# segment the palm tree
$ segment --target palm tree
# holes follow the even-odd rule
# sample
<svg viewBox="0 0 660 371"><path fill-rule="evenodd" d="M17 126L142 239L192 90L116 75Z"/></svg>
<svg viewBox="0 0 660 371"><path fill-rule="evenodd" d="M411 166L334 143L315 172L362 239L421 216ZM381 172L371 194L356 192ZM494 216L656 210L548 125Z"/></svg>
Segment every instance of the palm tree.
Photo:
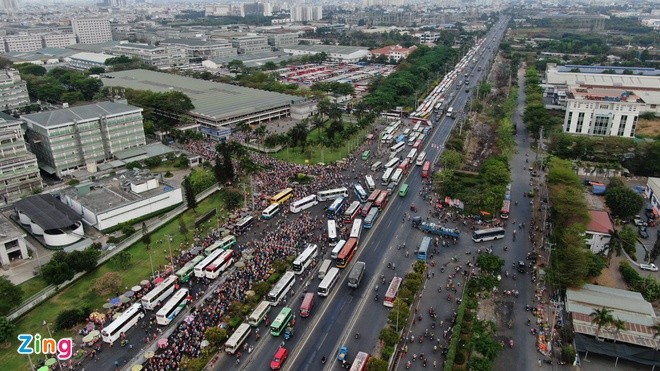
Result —
<svg viewBox="0 0 660 371"><path fill-rule="evenodd" d="M265 125L263 124L262 124L255 128L253 132L260 140L260 142L264 143L263 142L263 140L267 132L267 129Z"/></svg>
<svg viewBox="0 0 660 371"><path fill-rule="evenodd" d="M249 139L249 136L251 129L250 125L246 122L244 121L242 121L236 124L236 129L240 132L244 133L245 135L245 139L246 143Z"/></svg>
<svg viewBox="0 0 660 371"><path fill-rule="evenodd" d="M591 323L597 325L596 338L598 338L601 328L613 322L615 320L611 314L612 310L604 307L603 307L599 309L594 309L594 311L589 315L594 318L592 318Z"/></svg>
<svg viewBox="0 0 660 371"><path fill-rule="evenodd" d="M608 267L611 260L613 252L614 254L615 252L617 257L621 255L623 248L623 242L619 233L616 229L609 231L610 237L609 245L607 249L607 261Z"/></svg>
<svg viewBox="0 0 660 371"><path fill-rule="evenodd" d="M659 336L660 336L660 322L656 323L651 327L654 331L654 335L653 337L654 339Z"/></svg>
<svg viewBox="0 0 660 371"><path fill-rule="evenodd" d="M626 322L617 317L617 318L612 320L611 325L614 327L615 331L615 343L620 333L620 332L626 328Z"/></svg>
<svg viewBox="0 0 660 371"><path fill-rule="evenodd" d="M323 130L325 125L325 121L318 113L313 115L310 118L310 123L314 129L317 129L319 134L319 141L321 142L320 140L323 134Z"/></svg>

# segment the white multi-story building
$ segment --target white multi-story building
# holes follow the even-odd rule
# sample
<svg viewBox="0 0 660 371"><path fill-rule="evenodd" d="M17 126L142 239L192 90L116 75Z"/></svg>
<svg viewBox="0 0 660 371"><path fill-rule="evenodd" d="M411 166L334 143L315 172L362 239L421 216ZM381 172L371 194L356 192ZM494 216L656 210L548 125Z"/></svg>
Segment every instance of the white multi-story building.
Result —
<svg viewBox="0 0 660 371"><path fill-rule="evenodd" d="M184 50L188 60L195 59L205 60L220 57L235 55L237 54L236 49L234 49L229 41L225 39L214 39L210 40L194 39L167 39L160 42L160 46L164 46Z"/></svg>
<svg viewBox="0 0 660 371"><path fill-rule="evenodd" d="M323 17L322 6L309 6L306 5L302 6L292 6L290 9L290 18L293 22L316 21L321 20Z"/></svg>
<svg viewBox="0 0 660 371"><path fill-rule="evenodd" d="M282 48L284 52L294 56L303 55L313 55L322 53L326 53L329 60L340 62L358 62L360 59L365 58L369 55L369 50L364 47L325 45L296 45Z"/></svg>
<svg viewBox="0 0 660 371"><path fill-rule="evenodd" d="M22 116L27 125L27 137L32 151L37 157L39 167L46 172L59 177L80 168L85 168L90 172L96 172L98 164L113 158L113 154L119 151L140 146L146 144L143 126L142 108L114 102L99 102L99 103L73 107L58 110L35 113Z"/></svg>
<svg viewBox="0 0 660 371"><path fill-rule="evenodd" d="M86 18L82 19L72 19L71 22L74 33L78 39L78 42L84 44L92 44L101 43L109 41L112 41L112 32L109 20L98 18Z"/></svg>
<svg viewBox="0 0 660 371"><path fill-rule="evenodd" d="M417 49L414 45L409 48L406 48L399 45L392 45L377 49L374 49L369 52L369 57L378 57L382 55L387 56L388 60L392 62L398 62L403 59L406 59L413 51Z"/></svg>
<svg viewBox="0 0 660 371"><path fill-rule="evenodd" d="M35 155L27 151L21 128L21 121L1 112L0 113L0 204L12 202L27 194L31 194L34 191L42 189L42 184L39 169Z"/></svg>
<svg viewBox="0 0 660 371"><path fill-rule="evenodd" d="M28 52L37 50L43 48L43 43L41 35L33 35L25 34L23 35L13 35L4 37L5 49L8 52Z"/></svg>
<svg viewBox="0 0 660 371"><path fill-rule="evenodd" d="M26 82L21 79L19 72L15 69L8 69L4 70L0 70L0 110L6 110L25 106L30 103Z"/></svg>
<svg viewBox="0 0 660 371"><path fill-rule="evenodd" d="M137 43L123 43L110 48L105 49L105 52L116 55L122 55L139 58L149 65L160 68L167 68L176 65L188 64L188 60L185 48L172 45L154 46Z"/></svg>
<svg viewBox="0 0 660 371"><path fill-rule="evenodd" d="M65 58L64 59L68 66L74 69L81 70L87 70L93 67L106 67L105 62L107 60L114 57L114 56L108 54L100 53L80 52L82 53L77 53Z"/></svg>
<svg viewBox="0 0 660 371"><path fill-rule="evenodd" d="M268 40L265 36L257 35L247 35L243 36L233 37L231 40L232 46L238 50L238 54L250 54L261 53L272 50L268 44Z"/></svg>
<svg viewBox="0 0 660 371"><path fill-rule="evenodd" d="M299 41L299 37L298 33L292 32L285 33L281 33L267 34L268 44L275 48L280 48L294 45L298 45Z"/></svg>
<svg viewBox="0 0 660 371"><path fill-rule="evenodd" d="M76 44L76 36L72 33L54 33L50 34L42 35L43 47L58 48L65 48L70 45Z"/></svg>

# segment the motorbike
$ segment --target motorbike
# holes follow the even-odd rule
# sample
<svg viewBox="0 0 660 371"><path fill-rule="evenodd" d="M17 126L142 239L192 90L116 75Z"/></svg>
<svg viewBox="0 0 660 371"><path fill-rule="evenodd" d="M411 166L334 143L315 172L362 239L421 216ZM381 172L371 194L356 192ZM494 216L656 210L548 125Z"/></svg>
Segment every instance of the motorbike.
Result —
<svg viewBox="0 0 660 371"><path fill-rule="evenodd" d="M510 349L511 348L515 347L514 346L514 342L512 338L509 342Z"/></svg>
<svg viewBox="0 0 660 371"><path fill-rule="evenodd" d="M327 360L326 356L323 356L321 359L321 363L324 364L325 364Z"/></svg>
<svg viewBox="0 0 660 371"><path fill-rule="evenodd" d="M410 369L411 365L411 362L409 361L407 361L406 365L406 369Z"/></svg>
<svg viewBox="0 0 660 371"><path fill-rule="evenodd" d="M379 296L380 295L376 294L375 299L375 301L378 301L379 300Z"/></svg>

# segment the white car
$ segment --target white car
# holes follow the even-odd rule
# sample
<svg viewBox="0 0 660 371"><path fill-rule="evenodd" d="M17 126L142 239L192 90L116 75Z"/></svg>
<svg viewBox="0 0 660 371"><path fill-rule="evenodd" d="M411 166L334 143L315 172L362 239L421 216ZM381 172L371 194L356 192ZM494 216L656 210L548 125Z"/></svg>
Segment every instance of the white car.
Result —
<svg viewBox="0 0 660 371"><path fill-rule="evenodd" d="M655 264L651 263L652 264L640 264L640 268L643 270L654 271L652 272L657 272L659 269Z"/></svg>

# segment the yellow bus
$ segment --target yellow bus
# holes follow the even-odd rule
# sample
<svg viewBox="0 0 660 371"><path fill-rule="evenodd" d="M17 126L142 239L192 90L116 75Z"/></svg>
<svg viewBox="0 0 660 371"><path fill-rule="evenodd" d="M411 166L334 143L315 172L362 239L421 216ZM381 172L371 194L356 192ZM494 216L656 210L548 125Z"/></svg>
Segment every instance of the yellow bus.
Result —
<svg viewBox="0 0 660 371"><path fill-rule="evenodd" d="M293 197L293 189L291 188L286 188L274 196L272 196L270 200L271 204L282 204L288 200L292 197Z"/></svg>

